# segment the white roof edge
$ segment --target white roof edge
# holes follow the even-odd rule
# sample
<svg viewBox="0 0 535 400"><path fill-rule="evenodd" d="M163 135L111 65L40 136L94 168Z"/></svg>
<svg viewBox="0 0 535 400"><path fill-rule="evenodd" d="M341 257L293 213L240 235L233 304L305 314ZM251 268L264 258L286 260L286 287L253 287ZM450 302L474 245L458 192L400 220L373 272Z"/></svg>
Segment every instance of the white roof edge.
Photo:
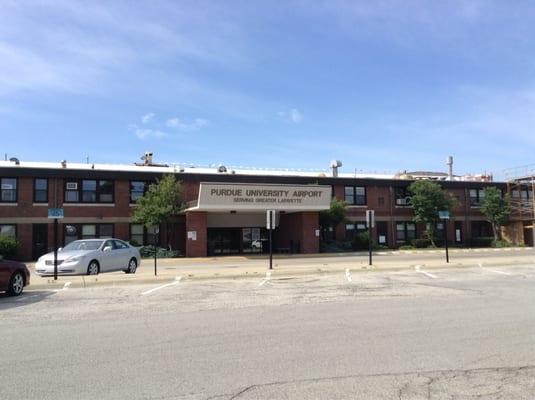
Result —
<svg viewBox="0 0 535 400"><path fill-rule="evenodd" d="M226 167L228 171L233 171L234 173L229 172L223 173L218 172L216 167L190 167L181 165L159 166L147 166L123 164L72 163L67 161L66 168L62 166L61 162L44 162L20 161L20 165L16 165L15 162L0 160L0 167L5 168L24 169L24 168L47 169L68 170L101 171L163 173L213 174L214 175L246 175L269 176L319 177L317 178L332 177L329 173L321 170L315 171L307 171L256 169L243 169ZM393 179L394 175L387 174L339 173L338 178L363 178L386 179Z"/></svg>

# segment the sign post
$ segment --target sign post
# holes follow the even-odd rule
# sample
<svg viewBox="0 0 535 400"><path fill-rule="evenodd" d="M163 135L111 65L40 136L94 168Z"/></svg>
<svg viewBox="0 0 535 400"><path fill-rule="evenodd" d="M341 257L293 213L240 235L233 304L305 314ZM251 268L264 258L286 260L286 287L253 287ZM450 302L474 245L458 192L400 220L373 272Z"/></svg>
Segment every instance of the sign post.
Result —
<svg viewBox="0 0 535 400"><path fill-rule="evenodd" d="M54 280L57 280L58 276L58 219L64 219L64 212L63 208L48 208L48 219L54 219Z"/></svg>
<svg viewBox="0 0 535 400"><path fill-rule="evenodd" d="M276 222L276 211L274 210L267 210L266 217L266 228L268 229L269 235L269 269L272 270L273 268L272 263L273 249L272 244L273 240L272 235L273 229L275 228Z"/></svg>
<svg viewBox="0 0 535 400"><path fill-rule="evenodd" d="M367 210L366 213L366 220L368 228L369 242L369 264L371 267L372 263L372 259L373 241L372 230L375 226L375 211L373 210Z"/></svg>
<svg viewBox="0 0 535 400"><path fill-rule="evenodd" d="M449 263L448 239L448 229L447 222L448 222L450 218L449 211L439 211L439 217L443 222L444 226L445 240L445 244L446 262Z"/></svg>
<svg viewBox="0 0 535 400"><path fill-rule="evenodd" d="M159 227L155 227L154 230L154 239L153 237L154 245L154 275L157 276L157 253L158 249L157 244L158 246L159 232Z"/></svg>

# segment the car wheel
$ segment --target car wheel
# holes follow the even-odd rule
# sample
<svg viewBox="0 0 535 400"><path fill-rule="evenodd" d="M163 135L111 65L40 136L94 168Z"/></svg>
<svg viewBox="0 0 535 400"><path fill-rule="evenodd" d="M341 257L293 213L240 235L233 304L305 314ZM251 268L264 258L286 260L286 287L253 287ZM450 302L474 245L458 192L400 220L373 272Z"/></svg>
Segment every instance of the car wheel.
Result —
<svg viewBox="0 0 535 400"><path fill-rule="evenodd" d="M24 285L24 279L23 275L19 272L15 272L12 276L10 280L8 291L9 296L16 296L20 295L23 291Z"/></svg>
<svg viewBox="0 0 535 400"><path fill-rule="evenodd" d="M99 272L99 265L97 261L94 260L90 262L90 263L87 270L87 275L97 275Z"/></svg>
<svg viewBox="0 0 535 400"><path fill-rule="evenodd" d="M125 273L130 274L135 274L135 273L137 269L137 261L135 258L131 258L129 262L128 267L125 271Z"/></svg>

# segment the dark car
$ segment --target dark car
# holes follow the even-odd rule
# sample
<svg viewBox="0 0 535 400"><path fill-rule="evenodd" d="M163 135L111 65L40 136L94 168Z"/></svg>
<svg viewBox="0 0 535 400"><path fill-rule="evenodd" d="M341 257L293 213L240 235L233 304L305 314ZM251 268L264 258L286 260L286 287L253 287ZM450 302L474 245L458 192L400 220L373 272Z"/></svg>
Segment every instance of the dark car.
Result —
<svg viewBox="0 0 535 400"><path fill-rule="evenodd" d="M30 272L25 264L14 261L4 260L2 256L0 256L0 292L5 291L12 296L18 296L23 292L23 288L30 284Z"/></svg>

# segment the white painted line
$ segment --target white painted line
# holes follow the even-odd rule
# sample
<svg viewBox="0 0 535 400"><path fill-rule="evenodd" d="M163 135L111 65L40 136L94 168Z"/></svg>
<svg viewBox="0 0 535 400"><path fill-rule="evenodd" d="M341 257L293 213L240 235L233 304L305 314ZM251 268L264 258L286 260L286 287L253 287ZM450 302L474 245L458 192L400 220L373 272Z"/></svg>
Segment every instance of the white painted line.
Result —
<svg viewBox="0 0 535 400"><path fill-rule="evenodd" d="M352 277L349 269L346 269L345 272L346 278L348 282L352 282Z"/></svg>
<svg viewBox="0 0 535 400"><path fill-rule="evenodd" d="M180 282L181 278L182 277L176 277L174 281L170 283L162 285L152 289L146 291L141 293L141 295L145 295L150 294L154 292L162 289L167 287L176 285Z"/></svg>
<svg viewBox="0 0 535 400"><path fill-rule="evenodd" d="M267 271L269 272L266 272L266 275L264 279L260 282L258 286L262 286L266 283L271 279L271 271Z"/></svg>
<svg viewBox="0 0 535 400"><path fill-rule="evenodd" d="M15 301L19 302L24 301L31 300L29 299L35 298L41 296L37 294L33 294L35 295L26 295L28 296L23 295L23 296L16 299Z"/></svg>
<svg viewBox="0 0 535 400"><path fill-rule="evenodd" d="M435 275L425 271L421 270L419 265L418 265L416 266L415 267L415 271L419 273L423 274L428 277L433 279L437 279L438 277Z"/></svg>
<svg viewBox="0 0 535 400"><path fill-rule="evenodd" d="M487 271L492 272L499 274L506 275L510 276L514 274L511 273L502 271L489 268L485 267L484 268L481 262L478 264L480 268Z"/></svg>

